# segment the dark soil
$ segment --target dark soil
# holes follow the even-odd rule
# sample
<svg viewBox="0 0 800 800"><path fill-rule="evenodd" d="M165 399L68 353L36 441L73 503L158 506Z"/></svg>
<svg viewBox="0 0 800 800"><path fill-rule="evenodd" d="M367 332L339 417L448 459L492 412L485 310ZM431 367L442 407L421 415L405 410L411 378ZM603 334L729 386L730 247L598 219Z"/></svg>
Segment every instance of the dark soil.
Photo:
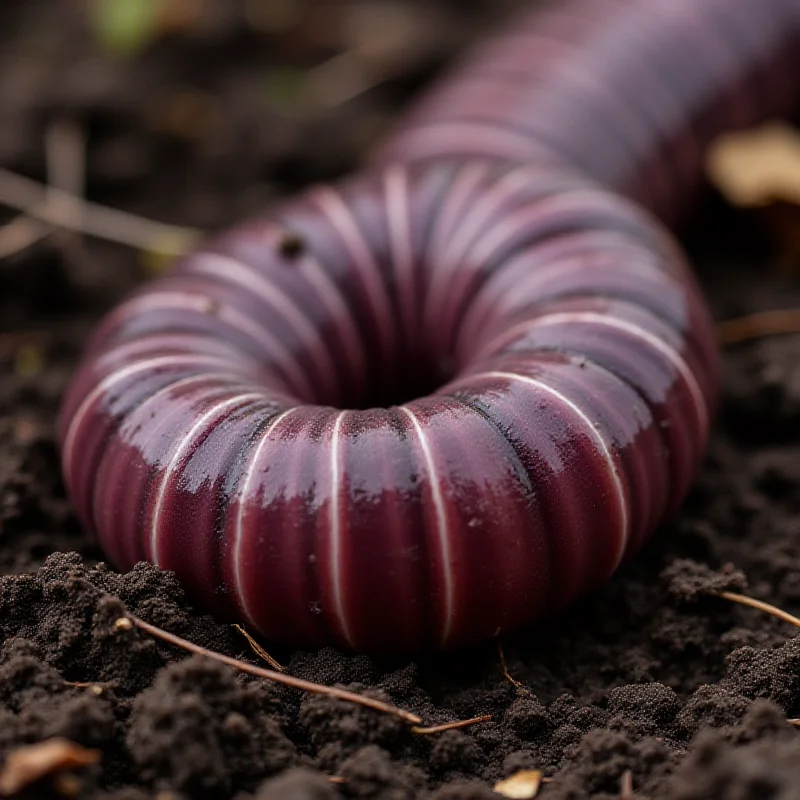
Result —
<svg viewBox="0 0 800 800"><path fill-rule="evenodd" d="M370 692L419 713L429 725L491 713L492 721L436 735L420 736L391 716L248 678L113 624L125 610L209 648L258 662L240 633L192 610L170 575L142 565L123 577L101 564L102 554L85 538L63 494L52 429L58 401L92 321L146 275L154 260L117 245L54 236L0 264L0 752L58 735L102 751L101 764L76 773L80 782L43 782L29 790L30 797L71 796L125 800L208 797L277 800L352 798L489 800L493 783L523 768L537 768L553 780L542 788L542 798L623 797L623 775L630 770L636 798L751 800L800 798L800 733L785 720L800 716L800 638L787 623L708 595L709 590L738 589L800 613L800 336L774 337L728 350L721 416L702 474L682 512L606 588L559 619L504 641L508 669L523 689L504 679L495 645L451 655L387 661L326 651L270 650L296 676ZM174 2L171 29L136 58L112 57L89 35L81 2L6 0L0 6L0 166L44 180L47 126L65 117L79 122L88 135L88 195L94 200L173 223L212 229L252 213L301 185L348 171L394 118L404 101L465 43L514 2L448 0L388 2ZM694 216L686 238L719 319L766 308L800 305L798 277L777 271L778 254L753 221L711 197ZM343 50L368 46L379 77L373 89L326 108L318 92L321 74L333 89L345 91L324 69L312 69ZM394 22L381 27L373 9L390 7ZM279 14L306 9L298 23Z"/></svg>

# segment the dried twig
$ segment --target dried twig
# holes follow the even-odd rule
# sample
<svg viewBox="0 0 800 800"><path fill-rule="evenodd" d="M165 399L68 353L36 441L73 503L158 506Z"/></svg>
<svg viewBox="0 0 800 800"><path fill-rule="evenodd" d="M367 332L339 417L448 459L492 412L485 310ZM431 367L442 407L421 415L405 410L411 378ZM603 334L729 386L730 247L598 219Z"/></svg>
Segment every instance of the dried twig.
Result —
<svg viewBox="0 0 800 800"><path fill-rule="evenodd" d="M74 195L54 187L49 188L38 182L0 167L0 203L17 209L40 221L69 230L73 230L147 251L176 256L186 253L200 238L200 232L194 229L160 223L136 215L83 200Z"/></svg>
<svg viewBox="0 0 800 800"><path fill-rule="evenodd" d="M727 345L735 344L770 335L788 334L800 332L800 309L780 309L751 314L722 322L717 324L717 331L720 342Z"/></svg>
<svg viewBox="0 0 800 800"><path fill-rule="evenodd" d="M86 174L86 137L81 127L71 119L61 119L50 125L45 133L45 150L49 188L81 197L85 194Z"/></svg>
<svg viewBox="0 0 800 800"><path fill-rule="evenodd" d="M530 690L512 676L508 669L502 642L499 638L496 640L498 655L503 676L520 691L526 694L531 694Z"/></svg>
<svg viewBox="0 0 800 800"><path fill-rule="evenodd" d="M387 703L345 690L314 683L273 670L264 669L213 651L184 639L150 624L130 614L114 622L114 626L119 629L125 629L124 621L134 626L156 638L192 653L202 655L232 667L242 672L302 691L330 696L348 702L371 708L377 711L398 717L413 725L418 725L423 721L420 717L410 712Z"/></svg>
<svg viewBox="0 0 800 800"><path fill-rule="evenodd" d="M84 682L64 681L65 685L75 688L79 688L88 689L90 693L96 696L102 695L106 689L112 687L113 683L95 681L91 682Z"/></svg>
<svg viewBox="0 0 800 800"><path fill-rule="evenodd" d="M384 702L348 691L307 681L276 670L268 670L208 649L184 639L148 623L131 614L114 621L114 627L119 630L126 630L134 626L158 639L195 654L202 655L232 667L242 672L306 692L321 694L363 706L398 717L413 725L411 732L421 735L428 735L481 723L492 719L491 714L430 727L420 727L422 720L418 715Z"/></svg>
<svg viewBox="0 0 800 800"><path fill-rule="evenodd" d="M50 124L45 134L45 149L47 168L48 185L47 190L48 196L54 204L62 203L64 195L72 195L83 200L86 186L85 163L86 139L83 131L73 120L63 119ZM68 203L65 207L63 213L72 216L72 223L69 228L59 231L59 239L65 247L80 247L80 229L83 215L82 204Z"/></svg>
<svg viewBox="0 0 800 800"><path fill-rule="evenodd" d="M68 119L61 119L50 125L45 133L45 151L47 166L48 184L46 191L50 201L57 204L63 202L61 191L82 199L85 189L85 135L79 125ZM30 247L55 232L53 226L39 220L30 208L0 229L0 258L6 258ZM69 203L62 213L76 215L71 228L80 227L81 206ZM66 242L71 243L69 237Z"/></svg>
<svg viewBox="0 0 800 800"><path fill-rule="evenodd" d="M430 727L423 727L415 726L411 728L412 733L420 735L429 735L451 730L463 728L488 721L492 719L492 715L490 714L469 719L452 722Z"/></svg>
<svg viewBox="0 0 800 800"><path fill-rule="evenodd" d="M86 136L81 126L69 119L61 119L49 126L45 135L45 147L48 182L48 196L54 204L63 203L64 196L73 196L84 201L86 186ZM82 203L67 203L62 213L71 216L71 225L55 230L55 239L64 259L70 266L76 280L86 285L95 285L101 266L93 261L80 232L84 215Z"/></svg>
<svg viewBox="0 0 800 800"><path fill-rule="evenodd" d="M280 672L285 672L285 668L264 649L245 628L238 624L232 625L248 642L254 652L274 669Z"/></svg>
<svg viewBox="0 0 800 800"><path fill-rule="evenodd" d="M725 591L719 593L718 596L733 602L751 607L763 611L795 626L800 628L800 618L792 615L768 603L741 594Z"/></svg>

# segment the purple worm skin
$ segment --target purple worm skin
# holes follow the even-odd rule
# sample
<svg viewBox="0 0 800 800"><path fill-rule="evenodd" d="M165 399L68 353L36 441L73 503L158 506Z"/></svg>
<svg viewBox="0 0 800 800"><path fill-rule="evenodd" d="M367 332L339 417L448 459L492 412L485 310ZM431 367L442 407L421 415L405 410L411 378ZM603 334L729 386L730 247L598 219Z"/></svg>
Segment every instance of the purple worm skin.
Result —
<svg viewBox="0 0 800 800"><path fill-rule="evenodd" d="M333 186L314 188L268 215L222 234L112 310L95 332L62 407L60 430L65 481L79 516L122 570L143 559L175 571L192 596L221 617L241 619L271 639L307 646L329 643L362 651L450 648L491 638L563 607L604 582L682 500L703 456L720 374L710 315L681 252L656 217L671 223L684 212L699 181L701 153L716 133L791 111L800 73L800 0L565 0L538 8L480 45L417 105L363 173Z"/></svg>

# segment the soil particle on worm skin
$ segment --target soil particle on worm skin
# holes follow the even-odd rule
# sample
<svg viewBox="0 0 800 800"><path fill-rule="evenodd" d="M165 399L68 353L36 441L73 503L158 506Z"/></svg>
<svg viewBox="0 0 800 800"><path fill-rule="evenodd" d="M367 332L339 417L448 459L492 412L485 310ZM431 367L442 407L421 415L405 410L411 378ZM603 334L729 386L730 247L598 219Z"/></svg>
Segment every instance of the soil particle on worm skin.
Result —
<svg viewBox="0 0 800 800"><path fill-rule="evenodd" d="M85 800L188 800L205 797L268 800L367 799L490 800L494 783L523 769L540 769L548 779L539 796L553 800L620 797L629 772L635 797L668 800L792 800L800 797L800 734L786 719L800 716L800 639L788 624L713 596L721 590L744 591L800 613L800 366L800 336L777 337L728 349L719 419L701 475L684 507L605 588L556 619L503 640L505 662L518 687L505 679L495 643L455 654L387 659L266 646L295 676L365 692L414 711L430 726L491 713L491 720L462 729L421 736L392 716L249 678L115 623L126 610L209 649L258 662L242 635L191 607L173 577L143 564L124 576L109 569L74 517L61 487L53 427L58 401L92 321L147 274L140 254L114 245L53 235L0 265L0 760L19 746L59 735L102 753L100 764L75 772L71 784L46 779L27 790L28 797L61 797L66 787ZM516 3L381 0L397 22L388 41L379 39L374 3L261 3L290 10L254 31L253 18L225 1L186 5L186 16L136 58L110 57L91 36L77 4L39 0L1 4L0 165L42 180L45 176L44 138L48 126L65 116L79 122L87 136L87 183L92 199L174 223L212 229L258 211L271 199L350 169L418 87L461 46ZM800 278L775 270L776 254L754 225L712 197L693 213L685 237L718 318L800 303ZM334 73L314 67L366 40L381 65L374 87L347 100L291 102L300 90ZM391 58L401 28L427 44L406 61ZM284 22L302 6L301 22Z"/></svg>

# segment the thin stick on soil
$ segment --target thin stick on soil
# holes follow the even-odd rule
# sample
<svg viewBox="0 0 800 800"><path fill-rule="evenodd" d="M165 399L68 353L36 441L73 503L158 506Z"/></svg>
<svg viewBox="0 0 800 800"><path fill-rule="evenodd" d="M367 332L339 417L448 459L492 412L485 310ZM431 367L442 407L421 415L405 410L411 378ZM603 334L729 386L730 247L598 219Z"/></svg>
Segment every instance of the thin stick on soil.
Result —
<svg viewBox="0 0 800 800"><path fill-rule="evenodd" d="M274 669L280 672L285 672L285 668L264 649L254 638L248 631L238 624L232 625L248 642L253 651L263 660L267 663Z"/></svg>
<svg viewBox="0 0 800 800"><path fill-rule="evenodd" d="M69 119L60 119L49 126L45 133L45 149L49 189L56 189L82 198L85 192L86 180L86 134L77 123Z"/></svg>
<svg viewBox="0 0 800 800"><path fill-rule="evenodd" d="M64 196L72 195L83 200L86 186L86 136L80 126L70 119L62 119L51 124L45 132L45 148L48 182L48 200L55 204L64 203ZM72 223L69 228L58 231L58 238L65 247L74 247L80 244L80 231L83 204L67 202L63 214L72 215Z"/></svg>
<svg viewBox="0 0 800 800"><path fill-rule="evenodd" d="M526 694L531 694L530 690L524 686L510 674L507 664L501 640L499 638L496 640L498 655L503 676L518 690Z"/></svg>
<svg viewBox="0 0 800 800"><path fill-rule="evenodd" d="M45 133L45 148L48 182L48 201L54 204L66 204L63 213L71 216L70 226L56 229L54 239L74 277L80 284L91 285L95 283L100 266L94 262L81 233L86 185L86 134L82 127L70 118L63 118L50 125ZM81 202L68 202L63 199L72 196L80 198Z"/></svg>
<svg viewBox="0 0 800 800"><path fill-rule="evenodd" d="M48 187L36 181L5 169L0 169L0 203L24 212L30 217L51 225L127 245L149 252L155 252L170 256L184 255L200 239L200 232L194 229L161 223L126 212L83 200L78 196L53 187Z"/></svg>
<svg viewBox="0 0 800 800"><path fill-rule="evenodd" d="M371 708L377 711L395 716L413 725L418 725L423 721L420 717L410 712L387 703L345 690L314 683L273 670L265 669L213 651L188 641L148 623L130 614L114 623L116 627L126 627L116 624L126 619L134 626L156 638L189 652L210 658L245 673L306 692L326 695L348 702Z"/></svg>
<svg viewBox="0 0 800 800"><path fill-rule="evenodd" d="M47 196L43 203L51 202L57 205L63 202L64 193L80 198L84 196L86 178L85 173L85 163L86 139L84 131L73 120L61 119L50 125L45 133L45 151L48 177ZM58 230L36 218L36 214L23 213L0 229L0 258L7 258L32 246ZM74 216L71 228L80 228L81 204L69 202L61 213ZM73 245L77 239L71 230L64 241Z"/></svg>
<svg viewBox="0 0 800 800"><path fill-rule="evenodd" d="M492 715L490 714L465 720L461 720L430 727L423 727L415 726L411 728L412 733L420 735L429 735L451 730L463 728L488 721L492 719Z"/></svg>
<svg viewBox="0 0 800 800"><path fill-rule="evenodd" d="M770 335L788 334L800 332L800 309L784 309L756 313L732 319L722 322L717 325L718 338L722 344L730 345Z"/></svg>
<svg viewBox="0 0 800 800"><path fill-rule="evenodd" d="M719 593L718 596L733 602L760 610L772 615L799 628L800 628L800 618L792 615L768 603L743 595L736 593L724 591Z"/></svg>
<svg viewBox="0 0 800 800"><path fill-rule="evenodd" d="M96 682L79 682L65 681L65 685L73 688L88 689L90 693L95 696L99 696L103 694L107 688L111 687L112 683Z"/></svg>

